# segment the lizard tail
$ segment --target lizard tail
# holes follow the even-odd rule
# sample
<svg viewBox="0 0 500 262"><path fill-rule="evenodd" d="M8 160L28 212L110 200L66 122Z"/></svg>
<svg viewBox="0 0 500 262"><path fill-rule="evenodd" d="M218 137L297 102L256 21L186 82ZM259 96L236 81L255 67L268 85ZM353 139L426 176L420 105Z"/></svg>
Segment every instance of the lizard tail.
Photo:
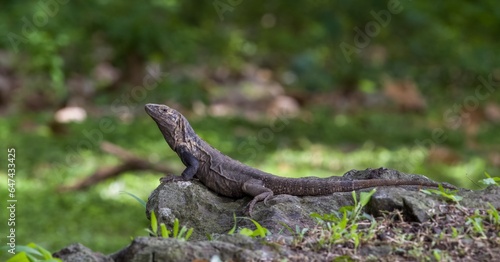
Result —
<svg viewBox="0 0 500 262"><path fill-rule="evenodd" d="M284 179L280 178L273 182L275 183L266 183L266 187L271 189L275 195L280 194L288 194L300 196L329 195L338 192L348 192L361 189L386 186L414 186L423 188L430 187L438 188L439 184L431 181L400 180L378 179L354 180L341 180L337 179L333 180L323 179L313 179L303 180L297 183L298 179ZM457 188L444 184L443 187L451 189L455 189Z"/></svg>
<svg viewBox="0 0 500 262"><path fill-rule="evenodd" d="M363 180L343 181L348 183L345 184L345 191L350 191L367 188L373 187L390 186L407 186L430 187L439 187L439 183L428 181L401 180L374 179L367 180ZM445 188L452 189L456 189L455 187L444 184L440 184ZM350 189L348 189L349 187L350 185Z"/></svg>

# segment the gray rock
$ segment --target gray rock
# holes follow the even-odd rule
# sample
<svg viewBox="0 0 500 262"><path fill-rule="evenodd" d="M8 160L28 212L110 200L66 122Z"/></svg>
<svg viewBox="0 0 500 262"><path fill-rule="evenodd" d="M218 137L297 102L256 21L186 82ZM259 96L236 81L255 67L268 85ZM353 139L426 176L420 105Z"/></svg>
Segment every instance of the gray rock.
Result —
<svg viewBox="0 0 500 262"><path fill-rule="evenodd" d="M159 223L164 223L171 229L175 218L179 219L181 225L189 228L193 227L195 229L191 238L194 240L207 240L207 234L222 234L227 232L233 227L233 212L244 209L243 208L249 199L239 199L237 200L220 196L206 188L206 187L196 182L175 182L162 184L156 189L153 192L148 199L146 211L148 219L150 219L150 212L154 210Z"/></svg>
<svg viewBox="0 0 500 262"><path fill-rule="evenodd" d="M147 217L153 210L157 215L159 223L164 223L171 229L174 219L179 219L181 225L194 228L193 237L188 241L170 238L142 237L137 238L127 247L107 257L93 252L79 244L72 245L56 253L55 256L67 261L131 261L135 262L150 261L279 261L285 258L290 261L331 261L339 257L332 252L320 252L294 247L290 232L285 228L313 228L317 222L309 215L313 213L326 214L336 211L341 207L355 204L351 192L337 193L331 195L299 197L288 195L278 195L269 200L269 207L260 201L254 208L253 218L273 233L264 239L253 239L239 234L229 235L225 234L234 226L233 213L240 217L250 198L234 199L219 196L196 181L160 184L152 193L147 204ZM384 211L400 210L407 221L425 222L441 212L446 212L445 200L435 195L428 195L418 191L418 186L401 186L397 187L379 187L365 208L365 212L379 217ZM464 197L460 205L472 208L487 208L487 202L492 203L496 208L500 208L500 187L492 187L479 191L460 190L458 194ZM390 179L429 180L424 177L381 168L359 171L355 170L347 172L342 179ZM365 245L358 250L358 258L373 259L394 256L404 259L404 254L393 250L391 246L387 245ZM246 219L239 218L236 223L240 227L254 228L252 222ZM207 241L207 235L211 235L213 240ZM359 194L367 189L356 192L359 201ZM385 238L382 233L379 238Z"/></svg>
<svg viewBox="0 0 500 262"><path fill-rule="evenodd" d="M277 253L269 252L268 248L249 238L238 234L232 236L226 237L225 241L205 241L187 242L182 240L171 238L155 238L141 237L137 238L127 247L111 256L115 262L133 262L166 261L259 261L262 259L272 259L277 257Z"/></svg>
<svg viewBox="0 0 500 262"><path fill-rule="evenodd" d="M208 234L226 234L234 225L233 214L243 216L244 207L252 198L234 199L220 196L209 190L203 185L196 181L184 182L164 183L154 190L148 201L146 213L149 219L152 210L157 215L158 223L164 223L171 228L176 217L181 224L195 229L192 238L196 240L204 240ZM255 207L252 218L271 231L289 235L288 227L294 229L298 226L300 228L312 228L317 222L309 215L313 213L326 214L337 210L341 207L354 204L351 192L339 192L331 195L298 197L289 195L278 195L269 200L269 207L260 201ZM412 221L423 222L430 218L429 210L438 203L437 197L418 192L419 186L399 186L397 187L379 187L366 208L366 212L375 216L379 216L385 211L402 210L404 215ZM425 177L420 175L407 174L394 170L382 168L377 169L353 170L346 173L342 178L348 180L371 179L393 179L419 181L432 181ZM254 228L251 221L244 219L238 219L238 226L243 227ZM370 189L356 191L359 200L359 193Z"/></svg>
<svg viewBox="0 0 500 262"><path fill-rule="evenodd" d="M489 208L488 203L492 204L496 209L500 209L500 187L492 185L483 190L473 191L465 191L460 194L464 198L460 203L464 206L471 208Z"/></svg>
<svg viewBox="0 0 500 262"><path fill-rule="evenodd" d="M64 261L79 262L113 262L113 259L102 254L94 252L88 248L79 243L75 243L77 244L72 244L68 246L53 254L53 257L58 258Z"/></svg>

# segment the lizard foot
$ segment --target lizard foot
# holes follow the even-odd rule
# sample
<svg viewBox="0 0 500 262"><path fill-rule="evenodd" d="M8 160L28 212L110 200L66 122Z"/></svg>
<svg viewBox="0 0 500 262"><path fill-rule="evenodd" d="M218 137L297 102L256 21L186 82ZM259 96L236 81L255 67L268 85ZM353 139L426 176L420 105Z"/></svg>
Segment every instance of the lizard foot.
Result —
<svg viewBox="0 0 500 262"><path fill-rule="evenodd" d="M246 215L250 217L250 218L252 217L253 207L255 203L250 202L245 208L244 213Z"/></svg>
<svg viewBox="0 0 500 262"><path fill-rule="evenodd" d="M265 197L263 201L265 205L265 206L269 206L268 201L269 198L273 196L273 194L269 194L269 195Z"/></svg>
<svg viewBox="0 0 500 262"><path fill-rule="evenodd" d="M245 209L244 213L250 217L252 217L253 208L257 202L262 201L258 198L254 198L253 200L248 203ZM273 194L269 194L262 200L267 207L268 205L267 201L271 196L272 198Z"/></svg>
<svg viewBox="0 0 500 262"><path fill-rule="evenodd" d="M167 183L180 181L184 181L184 179L180 176L178 176L170 174L170 175L165 176L161 178L160 179L160 183Z"/></svg>

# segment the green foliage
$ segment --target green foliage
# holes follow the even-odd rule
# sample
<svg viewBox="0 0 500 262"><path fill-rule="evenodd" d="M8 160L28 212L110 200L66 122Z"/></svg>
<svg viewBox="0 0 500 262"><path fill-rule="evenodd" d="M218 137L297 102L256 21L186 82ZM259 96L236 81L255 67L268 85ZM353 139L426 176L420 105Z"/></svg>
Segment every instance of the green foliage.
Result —
<svg viewBox="0 0 500 262"><path fill-rule="evenodd" d="M433 255L435 260L438 261L442 261L442 251L438 249L433 249L432 252Z"/></svg>
<svg viewBox="0 0 500 262"><path fill-rule="evenodd" d="M486 238L485 232L484 230L483 221L484 217L479 213L479 210L476 210L473 215L467 218L466 225L472 225L472 228L474 232L481 235L481 236Z"/></svg>
<svg viewBox="0 0 500 262"><path fill-rule="evenodd" d="M451 227L452 232L451 235L452 238L457 238L459 235L459 233L456 227Z"/></svg>
<svg viewBox="0 0 500 262"><path fill-rule="evenodd" d="M237 218L244 219L248 219L249 220L255 225L256 229L254 230L244 227L239 229L238 233L246 236L254 238L257 237L263 238L268 235L270 234L270 232L267 228L263 227L256 221L250 218L244 217L237 217L234 213L233 215L234 221L234 225L228 233L230 235L234 234L237 228Z"/></svg>
<svg viewBox="0 0 500 262"><path fill-rule="evenodd" d="M390 72L398 77L415 76L426 93L446 90L451 81L466 88L476 84L476 76L489 73L499 64L498 51L498 14L488 11L495 10L496 2L489 0L478 3L439 3L439 9L449 14L461 13L461 18L437 12L434 3L408 1L399 3L400 12L389 14L388 23L384 25L374 17L373 13L388 12L387 1L342 1L333 4L329 1L301 2L275 1L272 5L258 0L255 5L243 3L226 12L223 21L211 1L149 1L142 3L131 3L113 0L108 1L90 0L83 2L71 2L57 5L44 23L35 22L34 15L44 10L38 2L15 1L3 6L3 11L12 15L0 17L0 31L4 37L0 47L30 56L32 63L22 64L23 72L38 75L45 75L54 91L61 93L64 81L74 72L89 74L100 60L108 60L128 73L128 62L160 61L167 66L182 64L203 64L211 68L222 65L233 71L240 71L248 61L259 63L278 72L292 72L297 80L289 86L307 91L327 91L344 85L360 83L366 88L364 79L372 79L381 72ZM356 44L355 40L370 22L376 22L376 34L362 40L363 44ZM348 56L342 51L341 43L351 45L355 51ZM276 21L268 27L263 24L264 14ZM96 52L109 47L114 48L103 57ZM23 41L12 41L12 34ZM194 7L198 10L196 16L190 12ZM433 65L432 70L428 70L428 65ZM182 91L175 94L183 96Z"/></svg>
<svg viewBox="0 0 500 262"><path fill-rule="evenodd" d="M453 261L470 257L466 252L472 252L466 243L474 243L480 246L476 251L487 250L495 247L498 239L498 224L494 223L499 212L489 203L490 209L449 208L447 212L439 213L429 221L424 223L416 223L412 221L406 221L402 212L397 210L387 213L382 217L378 217L376 222L365 219L359 219L356 223L355 232L345 225L352 224L345 212L342 217L336 216L319 216L327 220L320 220L321 223L314 228L300 241L293 242L297 249L310 250L327 253L342 254L338 261L359 260L358 248L363 244L362 251L373 247L386 246L392 249L393 254L399 254L396 259L391 255L383 256L387 260L409 260L426 261L430 260L443 261ZM376 257L362 257L366 260L376 260Z"/></svg>
<svg viewBox="0 0 500 262"><path fill-rule="evenodd" d="M25 246L19 246L21 245L16 246L16 254L8 259L7 262L34 262L38 261L57 262L62 262L62 260L53 257L51 252L40 246L34 243L30 243ZM6 248L1 248L4 249Z"/></svg>
<svg viewBox="0 0 500 262"><path fill-rule="evenodd" d="M161 236L165 238L168 238L170 234L170 231L167 229L165 224L163 223L160 224L161 232Z"/></svg>
<svg viewBox="0 0 500 262"><path fill-rule="evenodd" d="M158 224L155 212L151 212L150 219L150 225L151 229L146 229L146 231L152 235L157 237L158 235L158 230L157 232L158 226Z"/></svg>
<svg viewBox="0 0 500 262"><path fill-rule="evenodd" d="M489 207L490 207L487 211L488 217L489 215L488 220L493 224L499 229L500 229L500 215L498 210L490 203L488 203Z"/></svg>
<svg viewBox="0 0 500 262"><path fill-rule="evenodd" d="M173 227L171 231L167 229L165 224L164 223L160 223L160 228L158 231L158 224L156 216L154 212L151 212L151 217L150 222L151 229L146 229L147 232L151 235L157 237L169 238L172 235L173 238L175 238L187 241L190 237L192 234L194 229L192 228L187 229L184 225L182 228L179 228L179 220L176 218L174 221Z"/></svg>
<svg viewBox="0 0 500 262"><path fill-rule="evenodd" d="M491 177L488 172L484 172L484 173L487 178L483 179L479 181L480 183L486 186L493 185L500 186L500 177Z"/></svg>
<svg viewBox="0 0 500 262"><path fill-rule="evenodd" d="M169 238L171 233L173 238L183 239L187 241L190 237L194 229L191 228L187 229L184 225L179 231L179 219L175 218L172 231L169 231L164 223L160 223L160 227L158 230L158 223L157 218L155 212L150 212L150 228L145 230L151 235L157 237ZM146 208L146 202L137 196L131 193L122 191L121 193L124 193L130 196Z"/></svg>
<svg viewBox="0 0 500 262"><path fill-rule="evenodd" d="M345 255L342 256L334 257L333 262L352 262L357 261L349 256Z"/></svg>
<svg viewBox="0 0 500 262"><path fill-rule="evenodd" d="M465 150L465 136L461 130L446 129L447 140L441 144L458 151L465 160L452 166L429 163L426 159L429 150L415 148L415 140L431 137L432 127L441 125L443 113L457 101L474 94L473 88L480 85L476 77L494 72L499 63L498 14L496 1L464 2L401 1L404 10L391 16L391 22L370 39L369 44L352 55L352 61L348 64L339 46L343 41L352 45L357 33L352 28L363 29L373 18L372 12L387 10L387 1L303 1L243 2L220 18L211 1L160 1L128 2L113 0L89 0L85 1L62 1L42 25L33 21L36 13L39 19L44 3L55 1L3 1L0 19L0 64L2 75L12 81L15 91L6 104L15 103L0 120L0 138L19 149L18 201L29 205L20 205L18 211L19 224L36 226L37 231L19 230L19 241L31 240L53 249L65 246L69 242L81 242L95 250L110 253L127 244L127 236L140 234L139 229L129 232L144 218L136 214L130 203L117 196L120 189L135 190L145 197L157 184L157 174L128 172L116 180L106 181L84 192L53 194L61 184L70 184L94 172L98 167L117 164L118 160L101 152L98 145L102 139L114 142L148 158L167 161L175 169L181 171L182 165L175 154L167 153L164 143L158 143L158 130L146 127L152 123L141 116L128 123L115 117L111 120L117 129L96 141L87 141L81 131L99 130L98 119L91 119L79 124L68 124L68 133L54 135L47 125L55 108L71 94L67 82L76 75L93 80L94 69L102 62L111 64L127 76L151 63L158 63L164 72L161 83L147 97L148 102L174 101L190 108L194 101L212 101L209 96L216 86L236 83L249 65L271 69L274 80L281 82L287 93L328 92L341 88L348 90L358 87L366 94L381 90L380 73L413 78L432 105L427 116L365 111L354 114L329 110L305 112L309 117L295 119L269 143L260 146L254 159L238 149L247 135L239 135L234 130L246 130L246 134L257 134L267 123L250 123L246 120L203 117L194 121L195 129L210 137L210 142L231 155L249 164L277 174L297 177L309 173L319 176L339 175L350 169L383 166L426 175L441 174L431 178L453 182L464 187L474 187L463 174L472 175L473 182L487 169L494 175L498 169L487 161L488 157L472 150ZM107 86L97 85L93 99L106 111L91 109L99 115L115 115L109 107L134 84L125 79L110 93ZM479 143L491 145L498 144L498 127L486 122L478 135ZM23 109L27 98L34 94L44 94L51 111ZM276 18L273 26L264 28L264 16ZM136 113L142 101L135 101L139 104L122 102ZM498 184L498 178L487 175L484 184ZM219 71L228 73L226 81L216 78ZM14 45L9 38L13 34L23 39ZM293 75L294 82L282 81L284 75ZM91 142L91 147L80 150L81 142ZM490 101L498 101L498 92L489 97ZM56 215L61 223L52 223ZM101 216L108 219L87 219ZM0 183L0 191L6 190Z"/></svg>
<svg viewBox="0 0 500 262"><path fill-rule="evenodd" d="M128 172L116 179L107 180L85 191L54 194L60 185L69 185L93 173L99 167L115 165L119 162L115 157L101 153L97 143L87 150L77 150L84 130L98 130L99 119L90 119L82 123L69 125L69 136L54 136L42 125L44 120L49 118L48 114L42 113L38 115L9 116L0 119L0 135L20 152L17 159L20 168L18 172L18 201L31 204L20 206L17 211L20 224L37 226L39 232L19 231L18 242L35 242L55 250L65 246L70 242L79 242L93 249L105 253L114 252L129 243L129 236L141 235L144 216L137 212L137 202L119 193L124 190L132 192L145 199L158 184L158 178L162 174L146 172ZM238 149L248 134L257 134L263 128L267 127L268 123L252 122L239 118L189 117L193 125L200 135L223 152L250 165L272 173L294 177L312 174L322 177L343 174L346 170L382 166L428 175L433 178L470 188L474 187L464 175L464 169L473 178L482 175L487 167L484 157L469 155L466 161L452 166L440 166L427 162L425 158L427 151L412 149L413 139L420 136L425 137L430 131L424 127L414 126L410 123L426 121L421 116L390 114L390 120L382 121L382 113L368 112L357 115L346 115L347 120L343 126L332 120L327 111L312 111L312 118L308 122L298 119L290 120L285 132L278 133L271 142L260 146L254 159ZM139 115L134 121L126 124L113 117L112 122L117 128L112 134L103 134L103 139L122 146L145 158L166 163L180 173L184 167L176 154L168 150L157 129L152 125L151 120ZM455 141L465 140L457 131L449 131L458 138L450 145L458 149L465 146ZM24 121L37 124L27 131L22 128ZM401 166L409 160L413 161L413 168L408 169ZM69 238L60 238L52 232L61 232ZM345 153L345 146L360 145ZM62 223L53 223L52 217L57 215ZM412 127L410 131L400 129L400 125ZM235 134L234 130L246 130L244 134ZM0 190L6 191L5 184L0 184ZM106 219L87 219L90 217L106 217ZM363 126L369 134L355 126Z"/></svg>
<svg viewBox="0 0 500 262"><path fill-rule="evenodd" d="M331 214L325 214L321 215L317 213L312 213L311 217L316 218L321 223L326 223L327 230L332 234L325 239L320 239L319 244L321 245L326 244L331 245L337 243L342 243L346 241L352 241L356 249L362 240L371 238L375 232L373 230L377 224L374 218L365 213L361 215L361 210L368 203L372 196L377 190L373 189L369 192L360 192L360 200L358 203L355 191L352 192L353 198L355 203L354 206L344 206L339 209L339 212L335 212ZM366 219L370 219L371 224L367 234L358 231L358 222L361 216Z"/></svg>
<svg viewBox="0 0 500 262"><path fill-rule="evenodd" d="M376 188L375 188L368 192L360 192L360 200L358 203L356 192L352 190L352 194L354 202L354 206L344 206L340 208L338 212L336 210L334 213L330 214L319 215L318 213L311 214L311 216L322 221L327 221L337 223L342 223L346 225L348 221L353 222L359 219L359 217L364 206L368 203L372 196L376 192ZM374 219L365 213L364 213L365 218Z"/></svg>
<svg viewBox="0 0 500 262"><path fill-rule="evenodd" d="M120 193L129 195L130 196L133 198L145 208L146 208L146 202L137 196L129 192L123 191L120 192Z"/></svg>
<svg viewBox="0 0 500 262"><path fill-rule="evenodd" d="M295 231L289 226L284 223L279 223L282 225L291 233L293 234L294 238L294 242L295 244L299 243L303 241L306 234L310 229L308 228L303 228L301 229L297 224L295 230Z"/></svg>
<svg viewBox="0 0 500 262"><path fill-rule="evenodd" d="M464 198L455 194L459 191L457 190L453 190L444 188L440 183L439 185L439 189L421 189L421 193L422 192L429 195L435 194L439 196L448 201L451 201L456 203L457 204Z"/></svg>

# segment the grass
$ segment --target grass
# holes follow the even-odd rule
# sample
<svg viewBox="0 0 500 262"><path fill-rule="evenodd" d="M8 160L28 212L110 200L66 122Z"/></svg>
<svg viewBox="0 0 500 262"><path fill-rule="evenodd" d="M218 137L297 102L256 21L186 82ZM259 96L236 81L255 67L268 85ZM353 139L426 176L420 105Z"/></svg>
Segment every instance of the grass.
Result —
<svg viewBox="0 0 500 262"><path fill-rule="evenodd" d="M447 211L433 217L429 221L422 223L408 222L399 210L385 213L384 217L374 218L361 211L376 190L369 192L361 192L359 203L353 193L355 202L354 206L344 206L337 212L330 214L310 214L319 221L317 226L311 229L296 229L292 249L317 252L335 261L377 260L392 261L406 260L425 261L434 261L483 260L489 256L485 251L500 247L500 213L490 204L488 209L471 209L461 206L458 199L453 199L454 204L440 207L441 209L445 208ZM373 257L366 256L361 249L369 250ZM439 192L451 195L442 188Z"/></svg>
<svg viewBox="0 0 500 262"><path fill-rule="evenodd" d="M24 115L20 117L0 118L0 134L7 147L16 147L16 197L18 201L16 212L16 239L18 246L33 242L55 252L73 242L79 242L101 253L111 253L128 244L131 237L145 235L143 228L148 225L143 209L135 200L119 193L126 190L145 200L156 186L162 174L146 172L129 172L116 179L106 181L86 191L62 193L57 191L58 186L70 184L91 174L97 168L119 163L115 157L102 153L95 142L84 136L93 130L99 130L99 119L90 119L81 124L69 124L66 135L53 135L44 124L48 117L44 115ZM471 188L475 186L472 182L484 178L485 170L493 177L498 177L499 169L489 165L484 154L466 149L463 134L455 130L446 130L448 138L443 144L459 153L463 160L455 165L431 164L426 161L427 150L415 146L414 140L429 137L431 130L422 126L427 120L422 116L366 112L353 115L336 116L318 109L307 116L289 120L281 131L272 132L270 138L261 136L270 130L270 121L254 122L237 118L220 118L188 116L197 132L211 144L227 154L248 164L275 174L293 177L341 175L351 169L362 169L382 166L412 173L420 173L439 181L447 181L459 186ZM164 163L180 173L184 167L177 156L168 148L156 126L144 113L129 123L111 117L114 132L102 133L102 139L115 143L145 158ZM490 135L492 140L496 140L495 126L490 126L485 133L480 133L480 142ZM8 192L5 183L0 183L0 192ZM0 229L4 233L7 225L1 224ZM5 221L6 217L3 211L0 220ZM85 148L82 141L91 141ZM4 178L6 169L2 169L0 173ZM486 147L490 144L483 142Z"/></svg>
<svg viewBox="0 0 500 262"><path fill-rule="evenodd" d="M373 253L380 249L382 253L377 255L379 259L390 261L402 260L419 261L449 261L468 260L475 261L483 256L488 257L484 251L500 246L499 223L494 217L499 213L493 208L487 210L456 208L452 205L447 207L447 214L437 215L427 222L421 223L416 223L408 221L403 217L400 211L394 211L386 214L382 217L374 219L360 216L355 220L342 219L346 217L336 218L337 223L328 220L323 220L315 227L307 231L304 235L295 236L294 249L324 254L324 257L341 259L337 261L368 259L362 250L369 250ZM338 217L334 214L327 214L320 217Z"/></svg>

